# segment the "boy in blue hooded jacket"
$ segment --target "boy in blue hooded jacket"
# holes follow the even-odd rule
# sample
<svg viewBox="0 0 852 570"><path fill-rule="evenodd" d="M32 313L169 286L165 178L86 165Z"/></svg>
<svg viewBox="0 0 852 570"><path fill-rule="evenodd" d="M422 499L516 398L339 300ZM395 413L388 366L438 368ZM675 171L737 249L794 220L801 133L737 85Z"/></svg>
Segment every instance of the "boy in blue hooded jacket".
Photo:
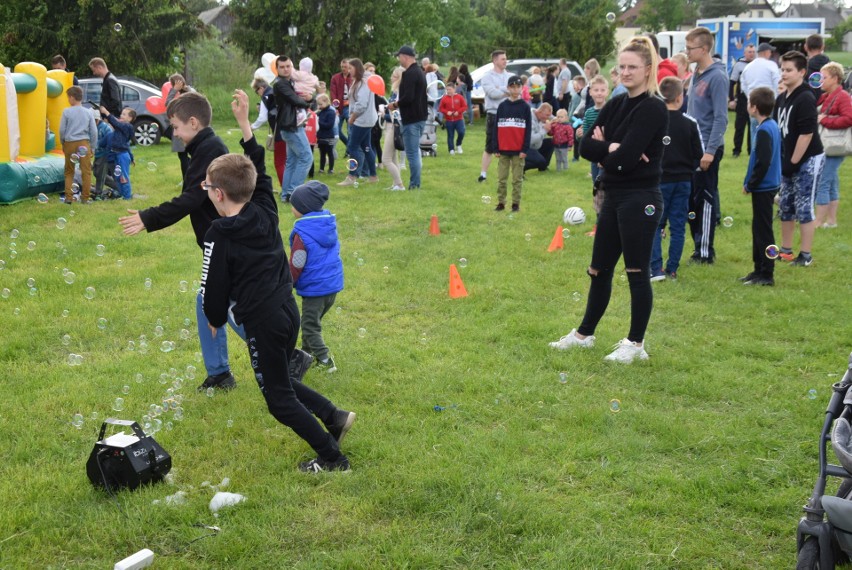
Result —
<svg viewBox="0 0 852 570"><path fill-rule="evenodd" d="M329 190L326 184L316 181L310 181L295 188L290 197L290 205L296 220L290 236L291 255L290 269L296 291L302 298L302 350L311 353L316 361L316 366L331 373L336 371L336 367L322 336L321 320L334 304L337 293L344 289L343 270L335 216L323 207L329 196Z"/></svg>

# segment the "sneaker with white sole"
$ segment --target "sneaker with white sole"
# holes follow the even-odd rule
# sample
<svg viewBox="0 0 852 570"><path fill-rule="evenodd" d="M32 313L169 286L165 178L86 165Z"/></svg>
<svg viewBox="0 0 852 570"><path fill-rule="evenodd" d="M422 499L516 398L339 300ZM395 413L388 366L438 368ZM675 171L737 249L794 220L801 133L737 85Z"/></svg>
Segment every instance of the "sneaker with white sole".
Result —
<svg viewBox="0 0 852 570"><path fill-rule="evenodd" d="M456 153L460 155L461 154L463 154L463 150L461 146L459 144L456 149ZM833 227L836 227L836 223L835 226Z"/></svg>
<svg viewBox="0 0 852 570"><path fill-rule="evenodd" d="M339 459L335 461L327 461L320 458L313 459L309 461L300 463L299 466L300 471L311 473L316 473L334 471L349 471L350 467L348 459L345 455L341 455Z"/></svg>
<svg viewBox="0 0 852 570"><path fill-rule="evenodd" d="M603 360L631 364L635 359L646 360L650 357L644 349L644 342L640 347L625 338L615 345L613 352L606 356Z"/></svg>
<svg viewBox="0 0 852 570"><path fill-rule="evenodd" d="M588 336L584 339L581 339L576 336L576 329L572 329L568 334L562 337L557 341L549 343L549 346L561 350L567 350L574 347L590 348L594 346L595 340L596 337L592 335Z"/></svg>

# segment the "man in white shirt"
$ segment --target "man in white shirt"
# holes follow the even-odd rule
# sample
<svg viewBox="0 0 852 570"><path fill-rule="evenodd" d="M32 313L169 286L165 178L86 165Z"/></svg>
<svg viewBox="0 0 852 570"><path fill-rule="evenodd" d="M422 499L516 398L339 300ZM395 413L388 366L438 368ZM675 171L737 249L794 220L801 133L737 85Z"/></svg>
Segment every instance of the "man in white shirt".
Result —
<svg viewBox="0 0 852 570"><path fill-rule="evenodd" d="M780 70L777 64L772 58L776 48L765 41L758 46L756 58L744 68L740 76L740 83L743 95L748 98L750 91L759 87L766 87L777 93L781 78ZM754 145L754 140L758 124L755 118L751 118L752 149Z"/></svg>
<svg viewBox="0 0 852 570"><path fill-rule="evenodd" d="M507 60L506 51L496 50L491 53L493 69L484 75L480 83L484 92L484 106L486 113L486 142L481 163L481 171L478 181L482 182L486 180L488 168L491 162L493 154L497 152L496 128L495 127L497 108L508 96L508 81L510 74L505 71Z"/></svg>

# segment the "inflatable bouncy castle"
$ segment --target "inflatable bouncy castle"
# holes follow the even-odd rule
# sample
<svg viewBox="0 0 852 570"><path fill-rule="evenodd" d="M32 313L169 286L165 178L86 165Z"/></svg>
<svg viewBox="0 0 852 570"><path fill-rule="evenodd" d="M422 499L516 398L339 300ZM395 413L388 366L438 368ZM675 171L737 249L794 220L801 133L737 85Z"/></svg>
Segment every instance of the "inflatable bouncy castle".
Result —
<svg viewBox="0 0 852 570"><path fill-rule="evenodd" d="M73 73L60 70L47 70L41 63L23 62L15 66L14 73L0 63L0 204L7 204L36 196L40 193L58 192L64 188L64 158L58 140L60 122L63 110L69 105L65 92L73 83Z"/></svg>

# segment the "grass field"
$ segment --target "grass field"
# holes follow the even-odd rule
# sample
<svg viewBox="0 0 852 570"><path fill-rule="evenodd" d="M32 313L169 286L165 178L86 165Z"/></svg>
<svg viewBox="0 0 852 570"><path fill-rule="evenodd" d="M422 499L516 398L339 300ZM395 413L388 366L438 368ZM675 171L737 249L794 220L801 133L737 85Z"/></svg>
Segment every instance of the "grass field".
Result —
<svg viewBox="0 0 852 570"><path fill-rule="evenodd" d="M601 361L610 346L628 333L629 297L626 279L619 277L594 350L559 354L546 346L580 323L586 300L591 223L573 227L562 252L545 251L566 207L579 204L593 218L587 163L573 164L569 173L528 172L520 214L495 213L481 196L496 196L496 165L486 183L476 184L484 133L481 123L469 131L463 156L448 157L442 136L439 157L425 159L423 191L386 193L390 178L381 171L381 184L333 190L328 206L338 217L347 287L325 320L325 336L340 369L332 376L310 370L305 381L359 416L343 447L354 467L349 474L309 476L295 470L311 449L269 415L253 381L245 348L232 335L231 358L239 389L209 398L193 389L204 378L195 332L193 281L199 277L200 256L188 220L157 233L125 238L116 220L126 209L154 206L180 192L178 160L166 144L136 150L133 188L147 199L78 206L33 201L0 208L0 287L11 291L0 299L0 458L0 568L104 568L144 547L154 550L159 568L779 568L795 564L795 527L816 475L817 441L830 386L843 373L852 344L852 225L848 214L851 185L843 183L840 228L817 231L812 267L778 266L775 288L744 288L736 279L751 270L750 203L740 192L747 159L724 158L721 171L722 208L735 222L717 233L718 262L712 267L682 266L677 282L655 283L655 307L646 340L650 361L622 367ZM179 378L184 420L166 412L156 439L173 456L175 481L117 494L117 502L89 485L84 466L104 417L140 420ZM248 502L210 515L210 487L225 478ZM470 297L451 301L447 295L448 267L464 257L469 264L459 269ZM236 124L220 117L215 126L232 150L239 150ZM180 489L187 493L187 504L172 507L163 500ZM428 236L429 217L439 216L441 236ZM286 209L280 219L285 238L294 221ZM219 525L220 533L198 540L210 532L196 525ZM83 356L80 366L68 365L69 352ZM86 418L80 430L70 423L77 412ZM117 397L125 399L123 411L111 410ZM175 350L162 352L162 341L175 342ZM621 412L610 412L612 399L620 400ZM76 275L69 285L62 273L66 268ZM840 179L852 176L848 160Z"/></svg>

